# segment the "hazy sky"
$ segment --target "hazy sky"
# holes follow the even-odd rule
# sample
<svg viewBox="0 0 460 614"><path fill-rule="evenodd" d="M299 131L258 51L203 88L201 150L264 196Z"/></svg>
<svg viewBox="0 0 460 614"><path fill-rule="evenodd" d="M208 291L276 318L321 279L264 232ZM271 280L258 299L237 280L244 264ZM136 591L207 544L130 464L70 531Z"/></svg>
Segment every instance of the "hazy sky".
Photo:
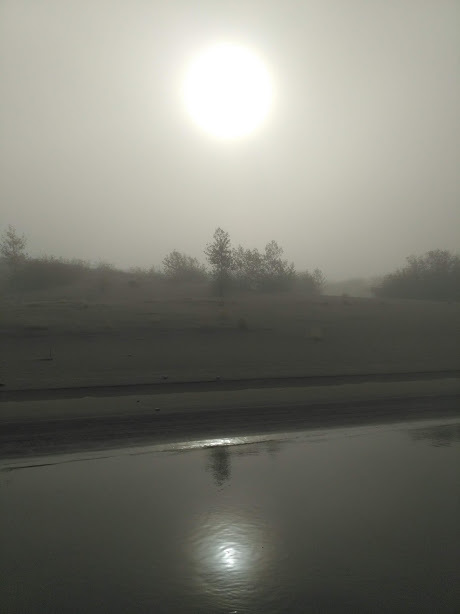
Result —
<svg viewBox="0 0 460 614"><path fill-rule="evenodd" d="M229 231L234 243L259 248L274 237L299 268L320 267L330 279L378 274L401 264L406 255L439 247L457 250L460 246L460 2L456 0L231 0L47 0L0 0L1 156L0 231L10 222L29 237L29 252L108 261L124 266L157 264L174 247L202 258L202 249L218 225ZM204 46L221 41L237 42L254 50L265 61L274 82L275 102L267 121L248 138L226 142L205 134L186 114L180 92L185 66Z"/></svg>

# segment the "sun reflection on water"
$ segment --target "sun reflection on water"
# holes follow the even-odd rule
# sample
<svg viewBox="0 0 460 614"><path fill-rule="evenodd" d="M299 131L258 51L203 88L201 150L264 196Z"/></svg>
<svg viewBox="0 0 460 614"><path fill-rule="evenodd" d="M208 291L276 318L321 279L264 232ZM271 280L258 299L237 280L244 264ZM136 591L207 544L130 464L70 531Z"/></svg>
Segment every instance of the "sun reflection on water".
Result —
<svg viewBox="0 0 460 614"><path fill-rule="evenodd" d="M224 525L225 520L213 525L209 523L202 527L195 537L196 555L200 567L204 573L221 574L229 571L238 572L243 572L249 567L251 559L253 555L251 543L248 533L250 532L248 526L231 524Z"/></svg>
<svg viewBox="0 0 460 614"><path fill-rule="evenodd" d="M222 554L223 564L227 567L231 569L238 565L239 559L239 554L237 550L233 547L228 547L223 550Z"/></svg>
<svg viewBox="0 0 460 614"><path fill-rule="evenodd" d="M222 496L219 505L196 518L193 524L188 544L191 566L194 572L194 581L206 595L220 602L224 598L234 606L242 604L245 599L252 599L259 589L263 577L273 569L277 562L275 554L278 550L277 532L266 517L258 503L242 506L233 504L231 495L232 483L232 465L234 460L248 454L260 454L260 449L253 446L267 443L266 438L220 438L201 442L202 449L206 450L206 468Z"/></svg>
<svg viewBox="0 0 460 614"><path fill-rule="evenodd" d="M260 517L256 509L236 510L216 510L210 513L199 522L190 543L196 582L210 595L218 597L224 594L238 600L245 595L253 594L257 590L258 582L273 564L275 559L273 533Z"/></svg>

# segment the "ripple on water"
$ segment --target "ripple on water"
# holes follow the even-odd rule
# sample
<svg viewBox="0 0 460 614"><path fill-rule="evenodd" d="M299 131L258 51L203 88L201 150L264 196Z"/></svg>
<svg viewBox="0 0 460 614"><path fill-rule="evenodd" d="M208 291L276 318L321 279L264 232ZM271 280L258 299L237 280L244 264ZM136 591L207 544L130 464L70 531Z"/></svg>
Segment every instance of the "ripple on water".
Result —
<svg viewBox="0 0 460 614"><path fill-rule="evenodd" d="M189 550L195 572L194 582L211 597L218 602L232 603L236 607L240 604L246 604L256 597L263 577L273 577L273 568L277 560L277 545L274 539L276 531L260 518L256 509L244 509L237 513L224 510L216 510L198 519L195 529L189 541ZM270 589L264 582L265 599Z"/></svg>

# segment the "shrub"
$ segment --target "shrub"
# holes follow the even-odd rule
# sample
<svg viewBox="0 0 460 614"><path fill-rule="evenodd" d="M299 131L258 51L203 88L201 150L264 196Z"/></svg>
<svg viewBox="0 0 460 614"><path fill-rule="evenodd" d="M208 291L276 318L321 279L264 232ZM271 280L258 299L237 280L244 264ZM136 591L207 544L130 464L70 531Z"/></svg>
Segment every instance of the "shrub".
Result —
<svg viewBox="0 0 460 614"><path fill-rule="evenodd" d="M207 276L205 268L197 259L175 250L174 250L163 259L163 269L166 278L173 281L203 281Z"/></svg>
<svg viewBox="0 0 460 614"><path fill-rule="evenodd" d="M89 266L80 261L68 261L47 256L40 258L25 260L17 269L13 271L10 277L10 284L12 288L18 291L27 291L48 289L60 286L72 284L80 278Z"/></svg>
<svg viewBox="0 0 460 614"><path fill-rule="evenodd" d="M266 245L263 254L256 249L246 249L241 246L233 250L232 256L233 268L233 276L236 283L239 288L244 290L267 291L285 291L293 287L296 277L294 265L283 258L283 250L275 241L271 241Z"/></svg>
<svg viewBox="0 0 460 614"><path fill-rule="evenodd" d="M446 250L433 250L420 257L412 256L408 257L406 266L385 276L378 286L373 288L374 294L379 297L445 300L450 299L460 300L460 257Z"/></svg>

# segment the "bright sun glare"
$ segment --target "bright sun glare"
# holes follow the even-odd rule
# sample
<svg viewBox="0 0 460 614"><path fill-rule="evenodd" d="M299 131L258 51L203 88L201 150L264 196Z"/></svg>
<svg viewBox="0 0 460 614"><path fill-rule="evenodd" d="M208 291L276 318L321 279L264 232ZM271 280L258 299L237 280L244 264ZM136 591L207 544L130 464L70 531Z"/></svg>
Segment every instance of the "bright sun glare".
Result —
<svg viewBox="0 0 460 614"><path fill-rule="evenodd" d="M247 48L233 44L224 43L210 47L198 56L191 64L187 72L184 83L184 96L187 109L195 122L208 132L217 137L229 139L245 136L255 129L265 118L270 108L272 97L272 88L270 76L263 62Z"/></svg>

